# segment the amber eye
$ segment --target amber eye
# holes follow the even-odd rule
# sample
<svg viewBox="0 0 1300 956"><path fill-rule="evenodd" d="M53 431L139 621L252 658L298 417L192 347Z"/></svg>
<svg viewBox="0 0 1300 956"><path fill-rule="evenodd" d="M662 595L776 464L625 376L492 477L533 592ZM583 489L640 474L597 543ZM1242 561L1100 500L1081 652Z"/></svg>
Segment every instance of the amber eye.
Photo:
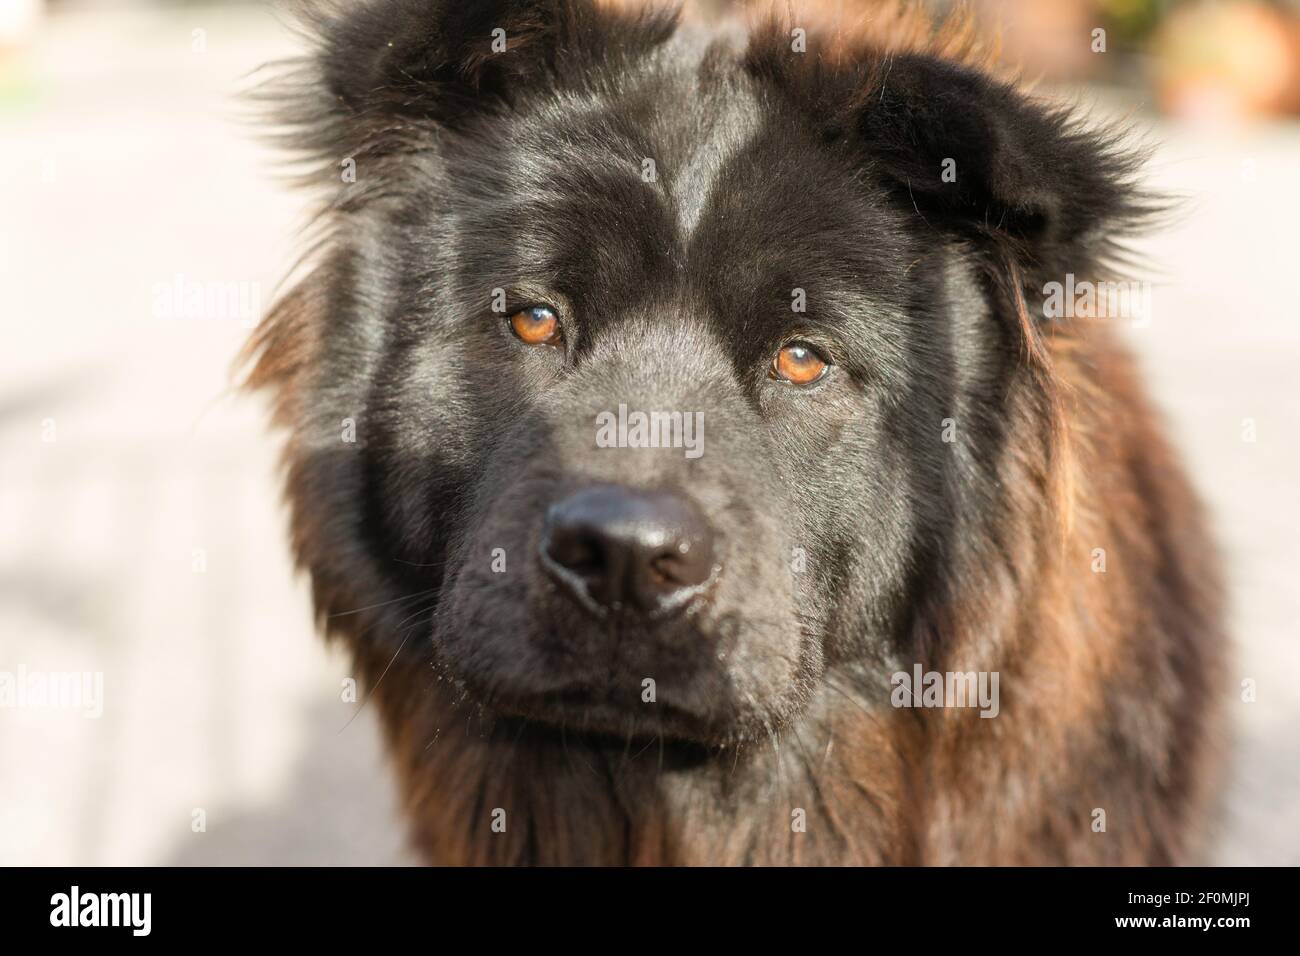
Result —
<svg viewBox="0 0 1300 956"><path fill-rule="evenodd" d="M562 339L558 317L554 310L546 306L538 306L520 310L510 316L510 324L515 335L526 344L534 346L556 344Z"/></svg>
<svg viewBox="0 0 1300 956"><path fill-rule="evenodd" d="M820 379L830 366L812 348L801 343L790 343L779 350L773 364L773 375L777 378L795 385L809 385Z"/></svg>

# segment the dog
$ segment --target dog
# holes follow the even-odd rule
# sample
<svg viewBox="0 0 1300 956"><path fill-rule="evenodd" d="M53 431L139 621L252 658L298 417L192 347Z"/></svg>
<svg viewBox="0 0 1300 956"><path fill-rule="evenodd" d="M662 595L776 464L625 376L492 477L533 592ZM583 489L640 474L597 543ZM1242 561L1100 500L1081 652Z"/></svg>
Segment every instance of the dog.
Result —
<svg viewBox="0 0 1300 956"><path fill-rule="evenodd" d="M580 0L373 0L305 9L311 51L264 91L319 205L318 231L301 273L249 342L247 385L268 394L283 434L292 544L326 633L346 641L384 726L415 848L433 864L1174 864L1203 859L1217 804L1226 641L1217 557L1203 514L1111 321L1044 314L1051 283L1105 281L1124 260L1124 241L1161 209L1137 184L1141 160L1067 110L1023 91L988 58L967 20L933 25L915 8L874 4L839 22L809 10L716 20L680 9Z"/></svg>

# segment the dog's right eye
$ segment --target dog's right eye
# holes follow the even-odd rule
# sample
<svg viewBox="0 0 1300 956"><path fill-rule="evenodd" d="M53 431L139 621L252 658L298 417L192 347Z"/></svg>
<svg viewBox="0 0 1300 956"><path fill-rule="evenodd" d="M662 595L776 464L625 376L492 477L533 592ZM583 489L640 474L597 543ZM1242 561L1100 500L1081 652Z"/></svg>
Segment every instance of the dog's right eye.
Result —
<svg viewBox="0 0 1300 956"><path fill-rule="evenodd" d="M510 325L515 336L529 346L554 345L561 341L561 329L557 314L549 306L537 306L520 310L510 316Z"/></svg>
<svg viewBox="0 0 1300 956"><path fill-rule="evenodd" d="M810 385L822 379L828 370L830 364L810 346L801 342L792 342L781 348L774 359L771 373L773 377L796 386Z"/></svg>

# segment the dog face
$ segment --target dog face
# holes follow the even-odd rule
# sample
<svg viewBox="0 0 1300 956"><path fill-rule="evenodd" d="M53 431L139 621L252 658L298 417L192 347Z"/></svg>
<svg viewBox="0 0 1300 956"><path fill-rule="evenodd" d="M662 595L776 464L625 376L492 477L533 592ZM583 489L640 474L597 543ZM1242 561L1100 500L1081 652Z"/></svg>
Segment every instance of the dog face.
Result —
<svg viewBox="0 0 1300 956"><path fill-rule="evenodd" d="M312 69L330 95L294 100L305 145L323 157L353 159L357 177L332 199L326 255L307 292L292 296L280 329L301 323L290 471L300 544L326 612L388 605L362 640L426 647L439 675L486 709L611 736L653 734L714 745L762 736L797 717L832 668L890 669L912 649L919 609L942 588L949 559L975 520L997 520L1003 405L1019 374L1025 340L998 274L1058 269L1094 255L1099 224L1127 215L1118 159L1002 86L938 59L859 50L812 58L790 49L786 30L762 29L746 43L701 40L666 16L617 14L585 2L456 4L383 2L319 26L323 45ZM338 442L339 421L355 423L357 441Z"/></svg>
<svg viewBox="0 0 1300 956"><path fill-rule="evenodd" d="M416 530L436 528L449 549L435 644L448 670L498 707L620 733L644 716L654 729L702 737L759 733L793 714L824 666L828 625L848 583L869 584L873 612L903 589L915 534L910 481L939 443L910 442L916 419L945 417L924 394L899 402L945 308L909 309L909 298L934 301L945 260L926 251L878 191L855 182L853 165L818 143L815 129L728 64L709 67L687 58L627 79L622 89L575 104L547 99L466 129L447 148L445 187L412 203L410 242L423 250L415 295L396 307L412 331L391 347L392 374L378 385L389 397L373 423L386 462L377 469L387 539L404 541L403 556L427 562L429 541ZM446 513L428 489L447 489L453 468L461 506ZM448 456L443 434L465 431L463 448Z"/></svg>

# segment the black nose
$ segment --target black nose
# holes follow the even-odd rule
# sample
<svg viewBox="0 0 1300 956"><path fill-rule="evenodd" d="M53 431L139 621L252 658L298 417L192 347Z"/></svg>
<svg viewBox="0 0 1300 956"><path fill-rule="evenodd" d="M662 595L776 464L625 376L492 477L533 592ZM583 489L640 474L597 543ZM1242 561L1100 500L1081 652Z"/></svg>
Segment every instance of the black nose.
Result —
<svg viewBox="0 0 1300 956"><path fill-rule="evenodd" d="M548 511L540 549L542 563L550 575L585 607L598 614L633 609L652 617L681 610L712 581L714 569L712 532L703 517L688 501L668 492L639 490L617 485L593 485L553 505Z"/></svg>

